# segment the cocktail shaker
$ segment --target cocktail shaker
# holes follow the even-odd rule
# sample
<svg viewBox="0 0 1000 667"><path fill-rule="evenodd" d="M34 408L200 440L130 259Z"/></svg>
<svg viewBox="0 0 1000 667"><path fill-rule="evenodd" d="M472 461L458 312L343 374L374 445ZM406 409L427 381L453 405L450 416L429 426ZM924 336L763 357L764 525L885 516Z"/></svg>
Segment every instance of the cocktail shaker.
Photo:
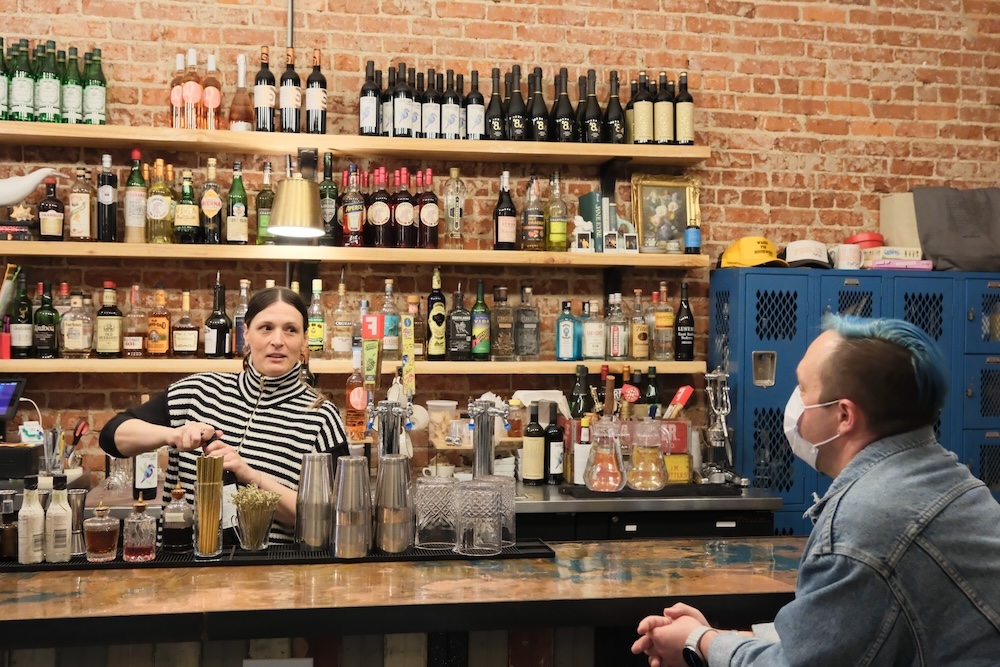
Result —
<svg viewBox="0 0 1000 667"><path fill-rule="evenodd" d="M376 547L387 553L401 553L413 545L414 527L413 505L410 487L409 466L409 457L399 454L389 454L380 459L376 485L375 508L375 525Z"/></svg>
<svg viewBox="0 0 1000 667"><path fill-rule="evenodd" d="M322 550L328 548L332 532L332 455L328 453L311 453L303 456L296 502L296 515L295 540L298 547L304 550Z"/></svg>
<svg viewBox="0 0 1000 667"><path fill-rule="evenodd" d="M333 546L334 556L338 558L362 558L369 553L372 543L372 509L367 458L361 456L343 456L337 459L336 488L336 497L334 515L334 531Z"/></svg>

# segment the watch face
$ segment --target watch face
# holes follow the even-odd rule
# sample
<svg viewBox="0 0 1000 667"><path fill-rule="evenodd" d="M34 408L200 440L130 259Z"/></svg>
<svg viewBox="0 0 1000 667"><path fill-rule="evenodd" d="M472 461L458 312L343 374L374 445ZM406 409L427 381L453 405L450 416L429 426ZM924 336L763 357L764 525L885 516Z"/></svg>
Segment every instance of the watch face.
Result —
<svg viewBox="0 0 1000 667"><path fill-rule="evenodd" d="M682 652L682 655L685 662L689 667L705 667L705 665L698 653L689 648L685 647Z"/></svg>

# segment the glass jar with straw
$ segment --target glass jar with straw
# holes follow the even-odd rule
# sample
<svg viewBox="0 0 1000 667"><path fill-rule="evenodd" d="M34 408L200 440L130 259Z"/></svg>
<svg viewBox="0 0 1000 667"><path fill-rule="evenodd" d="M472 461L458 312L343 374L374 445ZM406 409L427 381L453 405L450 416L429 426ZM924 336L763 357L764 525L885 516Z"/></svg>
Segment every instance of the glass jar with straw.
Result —
<svg viewBox="0 0 1000 667"><path fill-rule="evenodd" d="M222 545L222 528L221 524L223 456L202 456L197 459L195 491L193 544L195 558L213 558L221 555Z"/></svg>

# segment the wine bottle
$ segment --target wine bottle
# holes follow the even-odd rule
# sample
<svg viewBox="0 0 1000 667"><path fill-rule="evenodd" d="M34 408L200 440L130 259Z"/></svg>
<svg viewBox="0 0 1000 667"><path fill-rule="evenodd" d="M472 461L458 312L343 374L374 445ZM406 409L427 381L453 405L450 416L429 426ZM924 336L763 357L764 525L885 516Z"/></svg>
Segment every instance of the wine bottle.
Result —
<svg viewBox="0 0 1000 667"><path fill-rule="evenodd" d="M491 312L485 302L483 280L479 279L477 285L477 299L471 311L472 357L474 361L490 361L491 345L490 333L491 327Z"/></svg>
<svg viewBox="0 0 1000 667"><path fill-rule="evenodd" d="M249 230L247 209L248 199L242 177L242 166L240 161L233 161L233 177L227 200L226 231L226 243L231 244L237 244L244 245L248 243Z"/></svg>
<svg viewBox="0 0 1000 667"><path fill-rule="evenodd" d="M584 113L583 125L581 128L581 139L583 143L600 143L602 139L602 125L603 119L600 107L596 97L596 71L590 68L587 75L587 95Z"/></svg>
<svg viewBox="0 0 1000 667"><path fill-rule="evenodd" d="M148 501L154 499L156 495L158 480L157 470L158 466L158 459L157 450L142 452L136 454L133 461L134 469L132 494L134 499Z"/></svg>
<svg viewBox="0 0 1000 667"><path fill-rule="evenodd" d="M393 117L393 95L397 84L396 73L396 69L390 67L388 71L388 81L386 86L382 91L380 101L380 120L379 127L381 136L388 137L393 135L394 120Z"/></svg>
<svg viewBox="0 0 1000 667"><path fill-rule="evenodd" d="M643 70L639 76L638 86L633 106L634 112L634 126L633 143L642 145L654 143L653 124L653 100L648 91L646 74Z"/></svg>
<svg viewBox="0 0 1000 667"><path fill-rule="evenodd" d="M320 240L320 245L335 246L340 246L340 231L337 225L337 206L338 192L336 183L333 179L333 155L330 150L324 153L323 168L323 179L319 185L320 205L320 210L324 228L324 233Z"/></svg>
<svg viewBox="0 0 1000 667"><path fill-rule="evenodd" d="M442 283L439 268L434 267L432 281L432 289L427 300L427 320L426 353L428 361L445 361L447 352L446 339L446 299L441 289Z"/></svg>
<svg viewBox="0 0 1000 667"><path fill-rule="evenodd" d="M466 138L470 140L482 140L486 138L485 108L485 99L479 89L479 72L474 69L471 73L471 84L469 93L465 99L467 121L466 128Z"/></svg>
<svg viewBox="0 0 1000 667"><path fill-rule="evenodd" d="M512 68L511 75L511 93L506 115L507 129L507 139L514 141L523 141L528 139L527 116L527 109L520 91L520 66L515 64Z"/></svg>
<svg viewBox="0 0 1000 667"><path fill-rule="evenodd" d="M82 122L83 100L83 83L78 64L78 51L76 47L70 47L61 87L61 105L63 122L70 124L78 124ZM5 106L3 119L9 119L9 111ZM180 61L181 70L183 68L183 55ZM6 79L9 86L9 72ZM9 61L8 66L13 65Z"/></svg>
<svg viewBox="0 0 1000 667"><path fill-rule="evenodd" d="M274 117L274 108L276 99L275 78L269 67L269 48L263 45L260 58L261 66L255 77L254 84L254 115L255 121L254 130L260 132L275 132Z"/></svg>
<svg viewBox="0 0 1000 667"><path fill-rule="evenodd" d="M548 141L550 138L549 127L549 112L543 96L542 86L543 80L541 67L536 67L534 70L533 82L534 86L531 101L531 105L529 113L530 137L531 141Z"/></svg>
<svg viewBox="0 0 1000 667"><path fill-rule="evenodd" d="M374 61L369 60L366 64L366 77L359 94L359 134L363 136L379 136L380 91L375 82Z"/></svg>
<svg viewBox="0 0 1000 667"><path fill-rule="evenodd" d="M409 177L408 169L404 167L400 169L399 189L397 190L395 206L393 208L393 221L396 233L396 247L403 248L415 248L417 244L418 228L415 217L416 213L416 199L408 189Z"/></svg>
<svg viewBox="0 0 1000 667"><path fill-rule="evenodd" d="M392 137L412 137L412 123L410 117L413 93L406 80L406 68L405 63L399 63L396 78L396 84L392 91Z"/></svg>
<svg viewBox="0 0 1000 667"><path fill-rule="evenodd" d="M521 477L523 484L535 486L544 484L546 480L546 447L545 432L539 423L538 416L539 407L537 401L532 401L530 405L530 421L524 428L522 446L524 451L521 461L522 466Z"/></svg>
<svg viewBox="0 0 1000 667"><path fill-rule="evenodd" d="M501 176L499 197L493 211L494 235L494 250L517 250L517 212L510 195L509 188L509 171L503 171Z"/></svg>
<svg viewBox="0 0 1000 667"><path fill-rule="evenodd" d="M221 83L218 78L216 58L215 54L209 54L207 58L206 75L202 82L203 90L202 97L201 114L199 120L199 128L210 130L222 129L221 106L222 100Z"/></svg>
<svg viewBox="0 0 1000 667"><path fill-rule="evenodd" d="M625 143L625 122L624 113L620 101L620 85L617 71L610 71L610 98L604 114L603 127L603 139L605 143L620 144Z"/></svg>
<svg viewBox="0 0 1000 667"><path fill-rule="evenodd" d="M422 127L418 137L423 138L436 139L440 137L441 127L441 96L436 86L436 74L434 68L429 68L427 74L427 87L422 97L421 104L421 121Z"/></svg>
<svg viewBox="0 0 1000 667"><path fill-rule="evenodd" d="M92 52L91 66L86 68L83 87L83 124L102 125L106 124L107 83L101 64L101 49L95 48Z"/></svg>
<svg viewBox="0 0 1000 667"><path fill-rule="evenodd" d="M419 226L418 247L435 249L439 247L439 233L440 213L439 200L433 191L433 171L427 167L424 182L425 190L418 195L419 212L418 216Z"/></svg>
<svg viewBox="0 0 1000 667"><path fill-rule="evenodd" d="M275 193L271 188L271 161L264 161L262 172L262 185L255 198L255 205L257 220L256 245L268 244L272 246L275 242L275 236L269 233L270 221L272 213Z"/></svg>
<svg viewBox="0 0 1000 667"><path fill-rule="evenodd" d="M545 429L546 455L546 482L551 485L557 485L561 483L563 475L564 443L564 433L558 422L557 403L549 402L549 422Z"/></svg>
<svg viewBox="0 0 1000 667"><path fill-rule="evenodd" d="M204 352L207 358L232 358L231 342L232 322L225 311L225 288L221 281L221 273L217 271L217 276L213 292L213 311L205 322Z"/></svg>
<svg viewBox="0 0 1000 667"><path fill-rule="evenodd" d="M441 100L441 137L445 139L461 139L460 126L461 100L454 86L455 80L454 70L446 69L447 86Z"/></svg>
<svg viewBox="0 0 1000 667"><path fill-rule="evenodd" d="M221 197L221 189L216 180L217 158L209 158L207 162L207 175L203 188L200 202L201 216L201 224L203 236L203 242L207 244L219 244L222 240L222 215L223 203Z"/></svg>
<svg viewBox="0 0 1000 667"><path fill-rule="evenodd" d="M688 89L687 72L681 72L679 76L677 97L675 101L676 141L677 145L694 145L694 128L693 124L694 106L694 100Z"/></svg>
<svg viewBox="0 0 1000 667"><path fill-rule="evenodd" d="M410 105L410 122L411 128L410 137L418 137L422 129L421 106L424 84L424 76L422 72L417 76L414 68L408 68L407 81L412 93Z"/></svg>
<svg viewBox="0 0 1000 667"><path fill-rule="evenodd" d="M301 80L294 67L294 49L290 47L286 49L286 71L280 76L279 87L279 102L281 122L281 132L288 133L299 133L301 126L301 107L302 101Z"/></svg>
<svg viewBox="0 0 1000 667"><path fill-rule="evenodd" d="M571 103L568 96L567 84L568 78L568 72L566 68L561 68L557 81L557 99L553 107L553 114L555 127L554 132L554 140L558 142L571 142L575 140L576 130L576 117Z"/></svg>
<svg viewBox="0 0 1000 667"><path fill-rule="evenodd" d="M111 155L105 153L102 157L102 170L98 177L97 216L97 240L104 242L115 242L117 238L118 208L118 178L111 170Z"/></svg>
<svg viewBox="0 0 1000 667"><path fill-rule="evenodd" d="M174 228L174 243L192 244L201 242L200 211L194 195L194 189L192 183L192 174L190 170L184 170L182 174L183 182L181 194L175 209Z"/></svg>
<svg viewBox="0 0 1000 667"><path fill-rule="evenodd" d="M396 243L395 227L391 218L392 214L390 207L390 195L386 188L386 182L385 167L378 169L375 175L375 191L371 194L368 204L366 229L369 237L366 245L383 248L395 247Z"/></svg>
<svg viewBox="0 0 1000 667"><path fill-rule="evenodd" d="M455 81L455 87L459 100L459 139L464 140L467 138L467 114L466 101L464 87L464 76L461 74L456 74Z"/></svg>
<svg viewBox="0 0 1000 667"><path fill-rule="evenodd" d="M572 418L579 419L594 410L594 404L588 380L588 369L586 365L581 364L576 366L576 380L570 396L570 414Z"/></svg>
<svg viewBox="0 0 1000 667"><path fill-rule="evenodd" d="M630 95L629 100L625 108L626 134L626 143L634 143L634 103L638 88L638 82L634 78L630 83Z"/></svg>
<svg viewBox="0 0 1000 667"><path fill-rule="evenodd" d="M654 141L660 145L669 145L675 143L674 121L674 111L673 86L671 81L668 85L667 73L662 70L659 74L659 87L654 103Z"/></svg>
<svg viewBox="0 0 1000 667"><path fill-rule="evenodd" d="M229 109L228 122L229 129L233 131L254 131L254 109L251 103L246 87L246 55L240 54L237 58L237 87Z"/></svg>
<svg viewBox="0 0 1000 667"><path fill-rule="evenodd" d="M679 361L694 361L694 343L695 335L694 320L689 301L688 282L682 282L681 289L681 297L679 307L676 312L674 323L674 335L675 347L674 360Z"/></svg>
<svg viewBox="0 0 1000 667"><path fill-rule="evenodd" d="M506 122L504 117L502 97L499 80L500 76L500 72L499 68L493 68L491 72L492 88L490 101L485 113L486 133L486 138L493 140L502 140L506 138L505 129Z"/></svg>
<svg viewBox="0 0 1000 667"><path fill-rule="evenodd" d="M327 127L327 81L321 70L321 52L318 48L313 50L312 71L306 81L306 132L313 134L325 134Z"/></svg>
<svg viewBox="0 0 1000 667"><path fill-rule="evenodd" d="M586 76L578 76L578 102L576 110L576 130L575 141L582 142L584 129L586 108L587 90L587 80Z"/></svg>

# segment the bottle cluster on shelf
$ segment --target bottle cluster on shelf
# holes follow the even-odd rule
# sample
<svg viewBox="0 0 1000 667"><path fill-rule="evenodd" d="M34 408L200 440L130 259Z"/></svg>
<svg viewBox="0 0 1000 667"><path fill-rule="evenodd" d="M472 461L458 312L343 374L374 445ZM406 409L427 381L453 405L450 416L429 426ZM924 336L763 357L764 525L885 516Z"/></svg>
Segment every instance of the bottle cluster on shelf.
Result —
<svg viewBox="0 0 1000 667"><path fill-rule="evenodd" d="M31 121L58 123L102 125L106 123L106 80L102 66L102 51L98 47L84 54L82 71L77 47L70 47L66 50L58 49L55 40L39 41L32 51L26 38L13 43L4 53L3 37L0 39L0 120Z"/></svg>
<svg viewBox="0 0 1000 667"><path fill-rule="evenodd" d="M688 89L687 72L680 72L676 94L673 80L668 80L666 72L660 72L658 82L648 80L644 70L631 83L631 94L626 107L622 108L618 71L609 72L609 95L603 111L597 99L596 69L577 79L579 90L575 111L569 97L569 76L567 68L560 68L555 77L552 107L545 100L543 70L536 66L528 76L528 99L521 95L521 66L516 64L504 75L502 93L500 67L491 70L492 92L488 103L479 88L479 71L470 71L470 92L464 90L464 76L449 68L443 74L430 67L425 74L402 62L388 68L387 83L383 88L382 71L376 70L374 61L367 61L365 79L359 93L359 134L366 136L467 140L491 140L694 145L693 119L694 101Z"/></svg>

